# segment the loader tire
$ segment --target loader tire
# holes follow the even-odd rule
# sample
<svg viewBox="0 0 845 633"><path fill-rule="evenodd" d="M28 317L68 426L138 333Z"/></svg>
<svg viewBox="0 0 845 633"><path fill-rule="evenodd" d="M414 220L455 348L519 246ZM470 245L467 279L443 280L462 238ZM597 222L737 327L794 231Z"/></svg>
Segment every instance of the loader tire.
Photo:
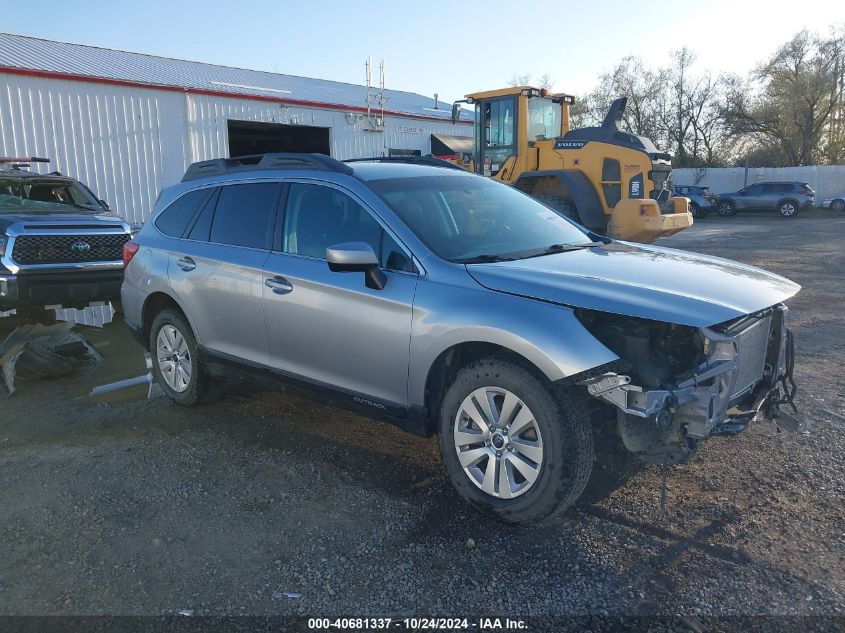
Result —
<svg viewBox="0 0 845 633"><path fill-rule="evenodd" d="M537 200L547 206L557 211L562 215L580 224L581 222L576 206L571 202L559 196L546 194L546 195L535 196Z"/></svg>

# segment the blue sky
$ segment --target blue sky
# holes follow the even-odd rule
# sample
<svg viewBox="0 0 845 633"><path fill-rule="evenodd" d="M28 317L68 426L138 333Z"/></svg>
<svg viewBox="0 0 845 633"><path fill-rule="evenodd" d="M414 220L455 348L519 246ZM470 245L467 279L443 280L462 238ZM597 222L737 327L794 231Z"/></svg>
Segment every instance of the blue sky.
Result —
<svg viewBox="0 0 845 633"><path fill-rule="evenodd" d="M12 2L4 5L0 31L200 61L357 83L364 82L364 61L369 56L387 61L387 87L431 95L436 92L447 102L471 91L502 87L513 74L551 75L556 90L579 94L590 89L600 73L609 69L626 54L635 54L656 65L664 62L670 49L686 45L698 53L698 67L745 73L802 27L825 33L831 24L845 22L845 0L803 0L799 2L732 0L654 2L578 1L452 2L429 0L422 2L396 2L308 0L240 3L208 0L201 3L154 0L139 2L38 0L34 3Z"/></svg>

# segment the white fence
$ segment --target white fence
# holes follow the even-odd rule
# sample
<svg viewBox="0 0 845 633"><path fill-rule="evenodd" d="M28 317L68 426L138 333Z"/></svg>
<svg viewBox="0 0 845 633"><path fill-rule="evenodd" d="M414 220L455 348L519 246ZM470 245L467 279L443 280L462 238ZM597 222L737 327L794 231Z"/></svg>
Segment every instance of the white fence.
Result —
<svg viewBox="0 0 845 633"><path fill-rule="evenodd" d="M689 185L697 184L710 187L711 193L725 193L737 191L745 185L763 181L796 181L807 182L816 192L816 201L819 205L822 200L829 197L845 195L845 165L835 165L833 166L810 166L779 168L761 168L749 167L747 175L747 184L745 180L746 176L744 167L696 169L676 169L672 171L674 185Z"/></svg>

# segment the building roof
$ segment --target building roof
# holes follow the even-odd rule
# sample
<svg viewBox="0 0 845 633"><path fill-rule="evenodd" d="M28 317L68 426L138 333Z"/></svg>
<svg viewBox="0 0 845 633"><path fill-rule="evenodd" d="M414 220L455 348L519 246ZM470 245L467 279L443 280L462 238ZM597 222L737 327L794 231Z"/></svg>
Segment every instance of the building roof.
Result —
<svg viewBox="0 0 845 633"><path fill-rule="evenodd" d="M356 110L366 109L366 86L189 61L4 33L0 33L0 71L76 80L84 80L212 94L260 99L304 105L325 106ZM452 105L441 103L436 109L434 99L410 92L386 89L385 113L437 119L450 119ZM472 116L464 111L460 119L469 122ZM372 107L380 109L375 102Z"/></svg>

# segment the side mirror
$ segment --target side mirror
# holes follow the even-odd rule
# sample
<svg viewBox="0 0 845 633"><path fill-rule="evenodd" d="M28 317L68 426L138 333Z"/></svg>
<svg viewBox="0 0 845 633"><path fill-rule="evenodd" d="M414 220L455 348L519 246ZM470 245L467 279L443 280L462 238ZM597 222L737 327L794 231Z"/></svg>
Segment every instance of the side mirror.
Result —
<svg viewBox="0 0 845 633"><path fill-rule="evenodd" d="M326 252L326 258L330 270L334 272L365 272L365 282L367 287L380 290L386 286L387 278L379 267L379 261L370 245L362 242L350 242L327 247Z"/></svg>
<svg viewBox="0 0 845 633"><path fill-rule="evenodd" d="M452 109L451 118L452 124L456 124L459 118L461 108L460 103L456 102L452 104Z"/></svg>

